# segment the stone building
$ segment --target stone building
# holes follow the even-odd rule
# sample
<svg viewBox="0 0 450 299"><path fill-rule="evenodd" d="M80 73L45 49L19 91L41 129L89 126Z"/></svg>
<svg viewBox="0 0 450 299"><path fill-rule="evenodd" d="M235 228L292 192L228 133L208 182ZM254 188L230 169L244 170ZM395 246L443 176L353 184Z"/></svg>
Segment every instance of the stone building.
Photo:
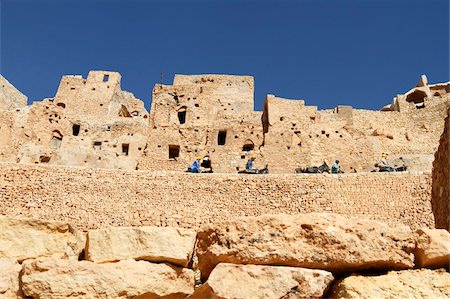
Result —
<svg viewBox="0 0 450 299"><path fill-rule="evenodd" d="M2 77L3 86L0 95L0 161L127 169L184 171L196 156L210 156L214 172L235 172L243 166L250 155L257 155L256 165L261 167L267 164L272 173L292 173L298 167L321 164L325 160L329 165L337 158L346 172L371 170L382 152L389 152L391 164L407 164L409 169L430 171L450 100L450 83L429 84L423 75L418 85L404 94L396 96L391 104L378 111L355 109L349 106L340 106L330 110L319 110L314 106L307 106L304 101L284 99L273 95L267 95L263 111L254 111L254 79L250 76L208 75L176 75L172 85L156 84L153 89L150 114L146 111L142 102L130 93L120 89L120 73L105 71L91 71L86 79L79 76L63 76L55 96L26 107L26 98Z"/></svg>

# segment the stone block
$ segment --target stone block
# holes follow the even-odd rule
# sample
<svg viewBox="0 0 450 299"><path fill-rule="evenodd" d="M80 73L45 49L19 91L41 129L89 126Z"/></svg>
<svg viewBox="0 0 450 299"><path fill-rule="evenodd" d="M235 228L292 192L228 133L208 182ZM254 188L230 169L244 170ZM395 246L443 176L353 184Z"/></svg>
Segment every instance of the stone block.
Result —
<svg viewBox="0 0 450 299"><path fill-rule="evenodd" d="M197 253L202 276L204 280L218 263L274 265L280 265L321 269L339 273L349 273L357 270L378 269L382 270L397 269L406 269L414 267L414 256L412 252L415 247L415 236L407 226L392 228L381 222L362 219L351 219L335 214L312 213L296 215L266 215L258 217L248 217L208 226L198 232Z"/></svg>
<svg viewBox="0 0 450 299"><path fill-rule="evenodd" d="M0 257L15 259L20 262L24 260L45 257L74 259L78 259L81 252L84 247L84 237L70 225L63 222L39 220L38 219L12 218L0 216Z"/></svg>
<svg viewBox="0 0 450 299"><path fill-rule="evenodd" d="M196 231L189 229L166 227L120 227L116 228L112 227L107 229L90 230L87 235L86 250L86 259L97 263L122 260L127 259L146 260L156 262L167 262L186 267L190 260L194 249L196 238Z"/></svg>
<svg viewBox="0 0 450 299"><path fill-rule="evenodd" d="M40 260L26 261L23 266L22 289L25 295L37 298L137 298L158 298L164 296L172 298L184 298L194 291L194 278L192 270L173 267L166 264L155 264L144 261L125 260L115 263L96 264L88 261L78 261L47 259Z"/></svg>

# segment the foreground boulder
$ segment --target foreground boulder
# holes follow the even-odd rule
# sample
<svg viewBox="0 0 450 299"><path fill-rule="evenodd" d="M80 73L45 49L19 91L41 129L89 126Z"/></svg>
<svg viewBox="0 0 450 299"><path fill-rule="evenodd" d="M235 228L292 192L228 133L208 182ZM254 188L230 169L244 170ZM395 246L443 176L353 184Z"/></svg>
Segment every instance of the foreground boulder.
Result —
<svg viewBox="0 0 450 299"><path fill-rule="evenodd" d="M0 258L0 298L23 298L23 295L20 289L19 278L19 272L21 271L22 267L16 260Z"/></svg>
<svg viewBox="0 0 450 299"><path fill-rule="evenodd" d="M190 294L194 291L194 279L192 270L172 267L166 264L155 264L144 261L125 260L117 263L96 264L88 261L79 261L44 259L45 260L26 261L23 268L22 289L25 295L37 298L130 298L136 296L143 296L143 298L155 298L161 296L173 296L169 298L183 298Z"/></svg>
<svg viewBox="0 0 450 299"><path fill-rule="evenodd" d="M417 270L392 271L385 275L375 276L363 276L357 275L348 277L333 286L330 297L333 298L437 298L450 298L450 274L443 270L437 270L421 269Z"/></svg>
<svg viewBox="0 0 450 299"><path fill-rule="evenodd" d="M84 241L81 235L73 227L66 223L62 222L37 220L38 219L11 218L0 216L0 257L15 259L20 262L26 259L47 257L56 258L78 259L79 256L84 246Z"/></svg>
<svg viewBox="0 0 450 299"><path fill-rule="evenodd" d="M416 252L415 251L417 265L421 267L429 267L436 268L441 267L449 269L450 265L450 234L447 230L441 229L432 229L424 228L417 231L419 237L418 238Z"/></svg>
<svg viewBox="0 0 450 299"><path fill-rule="evenodd" d="M207 282L200 287L190 298L243 298L247 299L272 298L299 298L321 298L325 293L333 279L332 273L325 271L291 267L250 265L236 265L223 263L216 266L209 277Z"/></svg>
<svg viewBox="0 0 450 299"><path fill-rule="evenodd" d="M114 261L126 259L146 260L156 262L170 262L174 264L186 267L190 260L194 249L196 238L196 231L188 229L165 227L141 227L137 228L131 227L121 227L117 228L109 228L89 231L87 235L86 251L86 259L95 262L101 262Z"/></svg>
<svg viewBox="0 0 450 299"><path fill-rule="evenodd" d="M415 236L408 227L404 226L395 228L391 228L381 222L366 220L345 218L339 215L314 213L297 215L266 215L258 217L249 217L228 221L207 227L199 231L198 235L197 252L199 259L199 268L202 273L202 279L205 280L214 267L219 263L281 265L311 268L327 270L334 272L349 272L366 269L403 269L412 268L414 256L411 252L415 246Z"/></svg>

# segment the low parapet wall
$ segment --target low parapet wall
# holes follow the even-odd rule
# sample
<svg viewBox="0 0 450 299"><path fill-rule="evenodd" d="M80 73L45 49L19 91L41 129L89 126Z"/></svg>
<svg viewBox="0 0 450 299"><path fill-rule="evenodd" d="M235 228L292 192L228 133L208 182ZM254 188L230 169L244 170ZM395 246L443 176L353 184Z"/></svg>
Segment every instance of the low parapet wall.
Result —
<svg viewBox="0 0 450 299"><path fill-rule="evenodd" d="M204 224L240 216L255 216L270 213L296 214L310 212L330 212L351 216L358 216L385 222L392 225L407 224L414 228L421 227L434 227L434 221L430 200L431 186L431 175L426 173L365 173L334 175L277 174L261 175L215 174L194 174L170 172L125 171L10 164L0 164L0 214L11 216L23 215L29 217L69 221L79 228L85 230L108 226L138 226L147 225L197 228Z"/></svg>

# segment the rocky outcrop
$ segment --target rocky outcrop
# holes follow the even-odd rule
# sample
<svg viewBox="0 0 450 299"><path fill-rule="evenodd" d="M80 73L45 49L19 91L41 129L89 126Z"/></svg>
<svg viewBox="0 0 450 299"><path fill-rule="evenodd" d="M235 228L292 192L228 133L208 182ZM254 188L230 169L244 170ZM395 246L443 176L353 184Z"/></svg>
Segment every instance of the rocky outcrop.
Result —
<svg viewBox="0 0 450 299"><path fill-rule="evenodd" d="M44 259L45 260L25 261L23 269L22 282L24 295L38 298L131 298L142 295L142 298L154 298L164 296L172 296L169 298L183 298L190 294L194 291L194 279L192 270L177 268L164 264L155 264L144 261L125 260L115 263L97 264L87 261L79 261Z"/></svg>
<svg viewBox="0 0 450 299"><path fill-rule="evenodd" d="M11 218L0 216L0 257L15 259L20 262L27 259L47 257L67 259L78 259L79 256L84 246L84 241L80 233L73 229L71 225L63 222L47 221L32 219Z"/></svg>
<svg viewBox="0 0 450 299"><path fill-rule="evenodd" d="M435 219L435 227L450 230L450 107L447 111L447 116L445 120L445 126L442 134L440 138L440 143L433 162L432 181L432 208Z"/></svg>
<svg viewBox="0 0 450 299"><path fill-rule="evenodd" d="M154 262L167 262L186 267L191 259L196 239L196 231L188 229L165 227L141 227L139 228L125 227L113 228L94 230L89 231L87 235L86 250L86 259L95 262L107 262L128 259L146 260Z"/></svg>
<svg viewBox="0 0 450 299"><path fill-rule="evenodd" d="M22 292L20 288L19 277L19 273L23 267L16 261L11 259L0 258L0 298L23 298Z"/></svg>
<svg viewBox="0 0 450 299"><path fill-rule="evenodd" d="M257 299L262 298L320 298L324 295L330 284L334 279L331 273L326 271L291 267L251 265L236 265L223 263L216 266L205 284L200 287L190 298L245 298L249 299L253 298Z"/></svg>
<svg viewBox="0 0 450 299"><path fill-rule="evenodd" d="M282 265L321 269L340 273L368 269L405 269L413 267L414 258L411 252L415 246L414 235L408 227L391 228L384 224L376 221L350 219L334 214L319 214L313 213L294 216L282 215L267 215L259 217L251 217L227 221L217 225L213 225L205 228L198 233L197 255L199 256L199 267L204 280L218 263L274 265Z"/></svg>
<svg viewBox="0 0 450 299"><path fill-rule="evenodd" d="M446 268L450 268L450 234L447 230L441 229L429 229L426 228L417 230L418 236L417 246L415 252L416 260L416 264L421 267L432 267L436 268L441 267Z"/></svg>
<svg viewBox="0 0 450 299"><path fill-rule="evenodd" d="M422 269L420 270L408 270L395 272L393 271L385 275L375 276L364 276L358 275L347 277L333 286L330 298L424 298L450 298L450 274L442 270L436 270Z"/></svg>

